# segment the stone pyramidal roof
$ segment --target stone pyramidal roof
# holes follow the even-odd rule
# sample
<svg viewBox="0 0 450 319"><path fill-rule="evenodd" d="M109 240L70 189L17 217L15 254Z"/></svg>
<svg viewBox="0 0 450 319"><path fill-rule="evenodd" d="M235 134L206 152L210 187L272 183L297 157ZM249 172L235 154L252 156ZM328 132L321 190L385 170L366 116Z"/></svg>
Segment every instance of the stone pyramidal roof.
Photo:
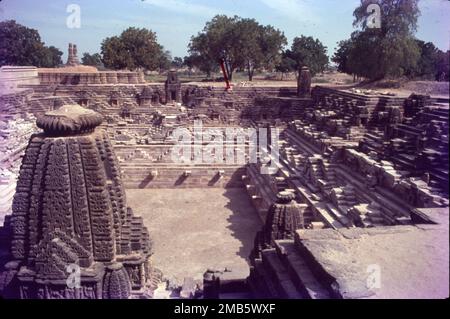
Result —
<svg viewBox="0 0 450 319"><path fill-rule="evenodd" d="M151 255L151 245L147 230L143 225L142 218L134 216L132 210L127 205L119 169L112 147L106 133L97 126L103 121L100 114L77 105L65 105L57 110L48 112L37 120L37 125L45 132L32 135L23 159L13 204L13 214L5 220L5 225L0 231L9 234L9 241L1 244L8 251L0 260L0 294L6 297L51 299L56 298L128 298L134 290L142 290L150 276L148 260ZM70 269L81 269L80 282L76 285L70 285Z"/></svg>

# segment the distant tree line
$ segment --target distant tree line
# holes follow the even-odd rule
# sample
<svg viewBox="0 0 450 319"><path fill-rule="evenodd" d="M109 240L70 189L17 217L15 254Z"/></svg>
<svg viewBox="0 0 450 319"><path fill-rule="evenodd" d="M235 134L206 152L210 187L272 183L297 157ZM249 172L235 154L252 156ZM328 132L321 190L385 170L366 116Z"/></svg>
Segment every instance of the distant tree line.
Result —
<svg viewBox="0 0 450 319"><path fill-rule="evenodd" d="M81 58L82 64L110 69L146 70L162 72L171 68L195 68L205 73L209 77L219 70L220 61L224 61L227 72L231 80L236 70L247 72L248 78L252 80L256 70L291 72L304 65L310 66L313 73L322 72L328 63L326 49L319 40L308 37L302 37L294 39L291 49L283 51L288 41L282 32L269 25L261 25L256 20L218 15L208 22L202 32L192 37L189 46L189 55L183 58L179 57L172 58L170 52L166 50L157 41L156 33L144 28L128 28L119 35L104 39L101 44L101 52L93 54L84 53ZM2 32L8 35L1 38L4 43L1 48L9 48L8 52L2 52L2 65L8 64L15 65L34 65L40 67L55 67L62 64L61 58L62 52L53 47L48 48L41 42L37 31L19 25L14 22L7 22L5 26L12 23L14 28L2 28ZM26 39L25 43L16 40L22 38Z"/></svg>
<svg viewBox="0 0 450 319"><path fill-rule="evenodd" d="M61 55L62 57L63 52L53 46L46 46L44 42L42 42L38 31L21 25L12 20L8 20L0 22L0 66L5 65L38 66L36 67L54 67L62 64Z"/></svg>
<svg viewBox="0 0 450 319"><path fill-rule="evenodd" d="M209 78L220 69L222 61L231 80L236 71L246 72L250 82L257 71L288 73L297 72L302 66L308 66L313 75L324 71L329 64L327 49L319 39L302 35L293 39L292 45L286 49L287 40L283 32L270 25L262 25L255 20L236 16L217 15L205 24L204 28L196 35L192 36L188 48L189 56L172 58L170 52L158 43L156 33L148 29L131 27L123 31L120 35L106 38L102 41L100 54L83 53L82 63L100 68L154 71L162 72L171 68L184 68L201 70ZM338 71L353 75L355 79L364 79L375 80L404 76L410 78L449 80L449 63L450 51L442 52L431 43L416 39L417 20L420 14L417 0L360 0L360 5L353 11L355 30L349 39L340 42L331 60L336 64ZM47 47L41 40L37 31L20 25L13 21L0 22L0 65L34 65L40 67L54 67L62 64L61 57L63 53L53 46ZM368 22L368 4L379 4L381 24L374 28Z"/></svg>
<svg viewBox="0 0 450 319"><path fill-rule="evenodd" d="M327 54L327 49L319 40L312 37L301 36L294 38L291 48L283 52L281 62L276 66L276 70L283 73L294 72L298 71L302 66L308 66L312 75L323 72L329 64L329 60Z"/></svg>
<svg viewBox="0 0 450 319"><path fill-rule="evenodd" d="M130 27L124 31L118 36L111 37L104 39L101 45L101 50L102 62L104 66L111 69L148 70L165 70L169 68L172 60L169 51L164 50L163 46L158 43L156 33L150 30L143 28L138 28Z"/></svg>

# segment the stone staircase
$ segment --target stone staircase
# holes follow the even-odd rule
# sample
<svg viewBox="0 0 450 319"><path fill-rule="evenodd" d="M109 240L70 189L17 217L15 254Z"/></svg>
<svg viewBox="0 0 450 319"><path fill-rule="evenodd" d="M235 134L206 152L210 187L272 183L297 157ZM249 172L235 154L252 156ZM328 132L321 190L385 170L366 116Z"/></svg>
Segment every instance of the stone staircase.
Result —
<svg viewBox="0 0 450 319"><path fill-rule="evenodd" d="M254 263L251 267L251 273L248 281L255 298L294 299L328 299L332 297L330 288L322 284L320 280L311 272L311 262L304 257L294 240L277 240L274 248L263 250L260 259L255 259Z"/></svg>

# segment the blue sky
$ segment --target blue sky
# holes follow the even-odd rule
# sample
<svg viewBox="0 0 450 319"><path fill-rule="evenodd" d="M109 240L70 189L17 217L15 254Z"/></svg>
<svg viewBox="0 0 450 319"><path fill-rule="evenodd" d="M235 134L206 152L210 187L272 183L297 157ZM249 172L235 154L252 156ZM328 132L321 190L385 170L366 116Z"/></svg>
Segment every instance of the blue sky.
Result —
<svg viewBox="0 0 450 319"><path fill-rule="evenodd" d="M13 19L20 23L38 30L44 42L48 45L53 45L65 52L69 42L78 43L78 52L99 52L101 42L104 38L119 34L129 26L149 28L156 32L160 43L175 56L183 56L187 54L187 46L191 36L202 30L206 22L217 14L238 15L242 17L254 18L263 24L270 24L283 31L290 43L295 36L304 35L319 38L328 48L329 56L333 53L338 41L348 38L352 31L353 11L360 1L355 0L181 0L21 0L1 0L0 5L0 20ZM450 0L420 0L421 15L418 28L417 38L432 42L442 50L449 50L450 28ZM81 29L68 29L65 21L69 15L66 11L68 4L78 4L81 9Z"/></svg>

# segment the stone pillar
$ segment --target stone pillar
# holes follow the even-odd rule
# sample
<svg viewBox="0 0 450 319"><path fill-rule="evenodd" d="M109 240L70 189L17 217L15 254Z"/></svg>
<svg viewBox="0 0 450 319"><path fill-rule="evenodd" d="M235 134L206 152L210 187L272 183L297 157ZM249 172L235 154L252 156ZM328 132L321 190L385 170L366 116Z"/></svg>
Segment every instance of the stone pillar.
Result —
<svg viewBox="0 0 450 319"><path fill-rule="evenodd" d="M137 72L130 72L128 75L128 83L131 84L138 84L138 76Z"/></svg>
<svg viewBox="0 0 450 319"><path fill-rule="evenodd" d="M55 84L61 84L62 80L62 74L60 73L55 73Z"/></svg>
<svg viewBox="0 0 450 319"><path fill-rule="evenodd" d="M308 67L305 66L301 68L300 73L298 79L298 85L297 92L299 97L310 97L311 95L311 75L310 71Z"/></svg>
<svg viewBox="0 0 450 319"><path fill-rule="evenodd" d="M212 270L207 270L203 276L203 290L204 298L207 299L219 299L220 291L220 277L219 272Z"/></svg>
<svg viewBox="0 0 450 319"><path fill-rule="evenodd" d="M102 84L107 84L108 82L106 73L102 72L100 74L100 80Z"/></svg>
<svg viewBox="0 0 450 319"><path fill-rule="evenodd" d="M81 85L85 85L88 84L89 79L88 78L88 74L84 73L83 73L81 74L80 75L80 80L79 84Z"/></svg>
<svg viewBox="0 0 450 319"><path fill-rule="evenodd" d="M102 76L98 73L94 73L96 74L93 74L94 79L94 83L97 84L102 84L101 77Z"/></svg>
<svg viewBox="0 0 450 319"><path fill-rule="evenodd" d="M117 72L118 83L123 84L128 84L128 77L127 73L123 72Z"/></svg>
<svg viewBox="0 0 450 319"><path fill-rule="evenodd" d="M108 72L107 74L106 72L107 82L109 84L116 84L118 83L118 79L117 72Z"/></svg>
<svg viewBox="0 0 450 319"><path fill-rule="evenodd" d="M75 66L80 65L80 62L77 55L77 45L75 44L69 43L68 52L68 57L66 65L69 66Z"/></svg>
<svg viewBox="0 0 450 319"><path fill-rule="evenodd" d="M141 85L142 84L146 82L145 80L145 77L144 72L140 71L138 73L138 81Z"/></svg>

